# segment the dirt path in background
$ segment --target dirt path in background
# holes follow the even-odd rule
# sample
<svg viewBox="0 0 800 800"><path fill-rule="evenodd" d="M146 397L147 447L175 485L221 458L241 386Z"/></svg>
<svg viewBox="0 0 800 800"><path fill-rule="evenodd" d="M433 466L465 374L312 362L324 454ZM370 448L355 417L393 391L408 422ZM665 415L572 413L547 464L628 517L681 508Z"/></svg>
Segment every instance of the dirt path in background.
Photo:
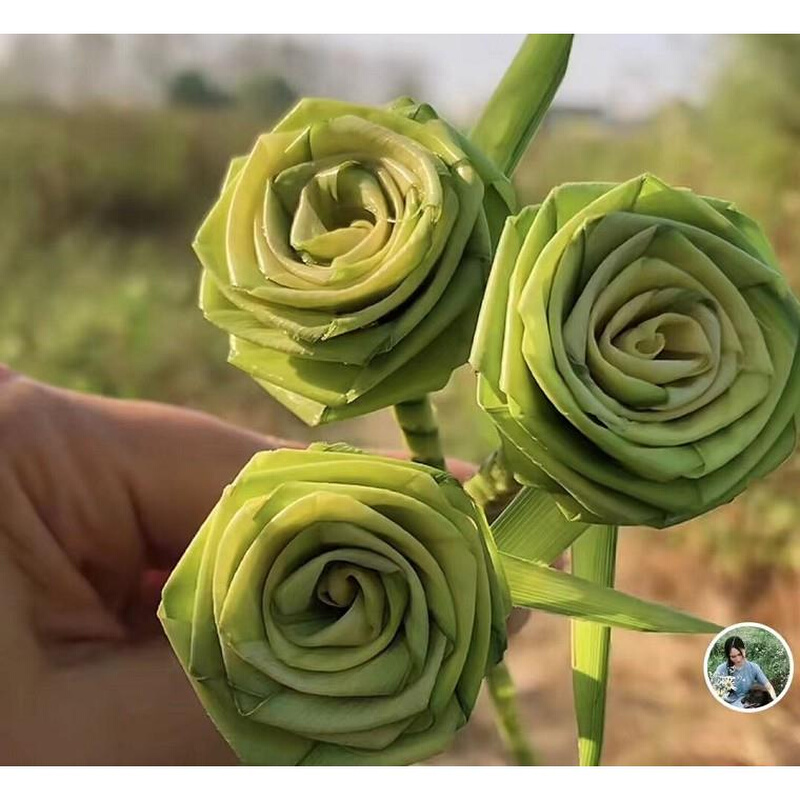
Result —
<svg viewBox="0 0 800 800"><path fill-rule="evenodd" d="M612 634L612 662L603 764L613 765L800 765L800 690L797 678L779 706L757 714L745 715L726 710L710 696L703 679L703 658L711 637L649 634L617 630ZM743 585L699 562L698 558L667 543L668 533L630 530L622 533L618 560L617 589L670 605L727 626L742 621L757 621L775 628L788 642L796 657L800 659L800 575L761 574L759 587ZM547 765L576 764L576 734L573 718L568 619L535 612L524 628L511 642L507 662L519 688L522 714L541 762ZM502 765L508 762L494 727L490 703L484 692L469 724L463 729L448 753L429 762L440 765Z"/></svg>

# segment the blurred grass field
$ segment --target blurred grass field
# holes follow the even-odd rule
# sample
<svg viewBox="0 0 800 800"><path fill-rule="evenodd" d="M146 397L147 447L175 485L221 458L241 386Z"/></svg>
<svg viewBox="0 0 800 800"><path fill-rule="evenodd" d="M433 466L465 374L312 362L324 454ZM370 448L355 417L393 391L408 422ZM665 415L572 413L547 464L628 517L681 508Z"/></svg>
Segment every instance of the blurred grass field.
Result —
<svg viewBox="0 0 800 800"><path fill-rule="evenodd" d="M401 443L389 411L319 430L308 430L261 391L247 376L226 364L226 337L204 321L196 306L199 269L190 246L196 227L213 201L230 157L247 151L258 133L269 128L268 117L232 104L211 108L134 108L86 107L68 111L41 105L5 103L0 112L0 362L46 382L110 396L151 399L190 406L260 430L304 440L345 438L356 444L393 447ZM702 107L669 104L644 121L624 125L582 115L556 115L540 134L518 170L516 182L522 202L537 202L557 183L578 180L623 180L648 170L670 182L734 201L763 224L793 288L800 292L800 36L748 36L736 41ZM687 581L703 581L703 565L712 565L720 589L765 597L773 586L796 585L800 570L800 457L796 457L730 505L654 539L664 560L690 572ZM472 373L463 367L437 399L447 454L477 461L489 452L494 442L490 427L475 407ZM786 637L800 648L800 630L781 630ZM796 614L785 623L797 626Z"/></svg>

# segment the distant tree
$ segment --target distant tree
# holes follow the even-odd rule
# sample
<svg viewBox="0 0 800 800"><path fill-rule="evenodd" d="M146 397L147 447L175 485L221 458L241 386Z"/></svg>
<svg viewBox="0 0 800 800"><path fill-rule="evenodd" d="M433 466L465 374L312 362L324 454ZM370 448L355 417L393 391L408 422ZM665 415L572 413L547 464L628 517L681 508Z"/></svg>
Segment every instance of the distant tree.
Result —
<svg viewBox="0 0 800 800"><path fill-rule="evenodd" d="M297 100L298 96L294 89L284 76L271 74L258 74L247 79L241 86L237 94L241 107L259 117L270 120L282 114Z"/></svg>
<svg viewBox="0 0 800 800"><path fill-rule="evenodd" d="M726 127L734 119L739 127L744 124L747 134L757 129L761 134L769 130L770 136L800 138L800 35L759 35L741 35L732 40L722 67L712 88L710 107L716 122Z"/></svg>
<svg viewBox="0 0 800 800"><path fill-rule="evenodd" d="M177 72L169 82L168 87L168 100L171 105L200 108L218 108L230 105L233 101L232 96L222 89L214 84L199 70L190 69Z"/></svg>

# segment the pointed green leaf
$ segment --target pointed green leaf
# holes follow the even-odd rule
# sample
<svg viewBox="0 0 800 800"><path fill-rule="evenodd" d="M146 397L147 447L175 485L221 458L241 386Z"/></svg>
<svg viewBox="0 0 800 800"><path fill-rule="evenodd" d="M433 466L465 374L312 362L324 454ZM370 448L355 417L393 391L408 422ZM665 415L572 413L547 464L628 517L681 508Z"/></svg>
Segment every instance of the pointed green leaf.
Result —
<svg viewBox="0 0 800 800"><path fill-rule="evenodd" d="M532 608L633 630L670 633L712 633L721 630L720 626L659 604L646 601L562 572L543 565L500 552L500 559L504 569L514 605Z"/></svg>
<svg viewBox="0 0 800 800"><path fill-rule="evenodd" d="M547 112L566 72L573 38L571 34L541 34L528 36L501 80L470 135L470 139L508 176L512 173Z"/></svg>

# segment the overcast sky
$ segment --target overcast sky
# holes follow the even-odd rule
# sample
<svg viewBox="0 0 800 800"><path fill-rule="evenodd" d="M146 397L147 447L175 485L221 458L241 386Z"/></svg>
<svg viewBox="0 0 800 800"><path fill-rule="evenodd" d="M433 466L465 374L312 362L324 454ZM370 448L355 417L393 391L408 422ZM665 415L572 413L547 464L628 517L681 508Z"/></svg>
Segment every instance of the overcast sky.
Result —
<svg viewBox="0 0 800 800"><path fill-rule="evenodd" d="M650 35L580 35L575 39L568 72L559 94L559 102L584 105L598 105L617 116L638 115L673 97L692 99L701 97L704 86L718 64L724 42L723 37L709 35ZM379 56L389 54L413 58L428 65L430 101L441 109L459 109L459 98L468 98L472 105L481 98L488 96L523 39L522 35L332 35L324 37L299 37L319 39L322 46L353 48L366 55Z"/></svg>
<svg viewBox="0 0 800 800"><path fill-rule="evenodd" d="M568 71L556 102L562 104L596 106L616 117L640 116L670 98L700 99L709 77L719 65L719 56L724 48L724 36L647 34L643 35L580 35L576 37ZM413 35L333 34L329 35L289 35L320 48L335 51L356 50L368 65L370 57L380 64L387 58L415 62L420 68L426 99L447 116L462 114L482 104L491 92L522 41L524 35ZM195 38L210 53L235 37L209 37ZM0 34L0 59L8 51L12 37Z"/></svg>

